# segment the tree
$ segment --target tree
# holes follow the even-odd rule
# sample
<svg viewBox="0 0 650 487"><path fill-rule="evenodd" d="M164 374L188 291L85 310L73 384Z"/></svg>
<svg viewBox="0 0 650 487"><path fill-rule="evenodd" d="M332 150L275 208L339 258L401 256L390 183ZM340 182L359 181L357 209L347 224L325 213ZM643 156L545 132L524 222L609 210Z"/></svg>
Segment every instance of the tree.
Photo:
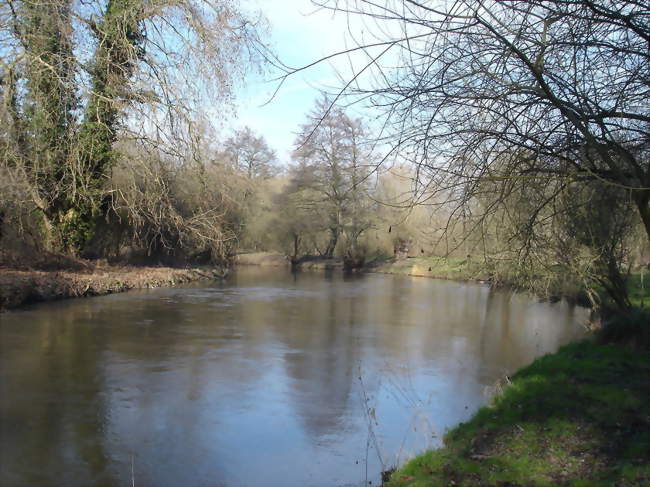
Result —
<svg viewBox="0 0 650 487"><path fill-rule="evenodd" d="M645 2L602 0L441 2L433 4L412 0L382 2L363 0L322 4L376 21L378 42L361 43L349 52L364 51L369 59L342 94L367 99L385 112L387 130L392 130L394 150L420 167L420 176L433 196L442 195L461 212L486 180L500 182L499 191L506 191L512 180L553 181L554 191L528 211L529 229L540 223L539 218L568 188L602 182L604 191L617 187L626 190L650 238L650 61L650 11ZM373 70L372 84L362 82L364 76Z"/></svg>
<svg viewBox="0 0 650 487"><path fill-rule="evenodd" d="M275 216L269 226L267 233L274 236L281 250L290 255L293 261L297 261L302 255L312 253L317 246L318 235L322 230L322 226L313 212L313 208L311 204L312 199L308 189L301 184L301 180L294 174L281 191L277 193L273 199Z"/></svg>
<svg viewBox="0 0 650 487"><path fill-rule="evenodd" d="M274 174L277 157L275 153L268 145L264 137L255 135L249 127L244 127L243 129L236 131L234 135L227 140L225 144L225 152L234 167L243 172L250 179L267 179Z"/></svg>
<svg viewBox="0 0 650 487"><path fill-rule="evenodd" d="M7 125L2 134L2 164L24 174L30 183L32 199L47 228L53 248L74 253L81 251L92 239L97 223L108 214L113 203L109 185L112 169L120 155L113 146L120 136L163 148L168 156L180 159L190 156L193 125L203 102L211 100L225 108L230 102L234 84L248 67L257 64L254 45L257 41L256 25L243 14L235 0L217 3L198 0L183 0L172 2L152 2L141 0L105 0L98 2L73 2L69 0L14 0L0 3L0 87L3 100L2 121Z"/></svg>
<svg viewBox="0 0 650 487"><path fill-rule="evenodd" d="M469 248L480 251L490 266L494 280L511 282L535 291L538 295L555 296L563 294L574 296L584 290L593 305L609 304L601 300L608 297L617 308L626 308L630 305L625 282L631 263L629 254L634 236L641 226L638 217L630 203L628 191L598 181L564 186L561 181L513 178L506 181L484 180L475 190L471 202L467 204L467 225L470 230L463 232L463 238ZM607 294L600 297L595 288L606 290Z"/></svg>
<svg viewBox="0 0 650 487"><path fill-rule="evenodd" d="M310 206L311 211L326 221L324 226L329 233L329 240L322 254L327 258L332 258L343 233L347 236L348 244L346 251L356 253L358 239L370 226L368 215L366 190L371 164L370 154L366 146L365 133L360 121L351 119L341 108L332 106L326 97L322 97L308 116L308 122L302 126L296 142L296 149L293 156L298 165L294 172L294 178L298 187L308 190L308 194L304 200L304 204Z"/></svg>
<svg viewBox="0 0 650 487"><path fill-rule="evenodd" d="M240 237L244 211L243 190L247 182L228 165L212 163L210 157L215 151L210 141L214 138L206 133L197 136L195 150L192 156L181 162L156 148L147 151L133 142L119 141L116 148L126 156L116 164L113 173L111 188L114 193L113 208L118 217L98 227L101 237L100 245L112 245L115 253L119 255L120 246L125 245L131 247L133 256L173 264L192 262L218 262L231 255ZM119 231L126 226L127 232Z"/></svg>

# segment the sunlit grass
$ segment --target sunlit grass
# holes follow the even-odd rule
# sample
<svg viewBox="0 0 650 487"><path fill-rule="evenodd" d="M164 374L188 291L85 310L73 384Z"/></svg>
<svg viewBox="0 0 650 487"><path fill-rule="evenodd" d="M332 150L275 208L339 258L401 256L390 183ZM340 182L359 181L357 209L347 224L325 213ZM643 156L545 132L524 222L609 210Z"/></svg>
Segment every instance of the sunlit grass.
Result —
<svg viewBox="0 0 650 487"><path fill-rule="evenodd" d="M649 354L616 347L582 343L568 346L556 354L542 357L512 377L512 384L489 406L483 408L468 422L448 432L445 438L445 448L427 453L411 461L393 475L390 486L501 486L506 485L551 486L559 485L576 486L620 485L631 486L650 485L650 410L648 378L650 374L650 358Z"/></svg>
<svg viewBox="0 0 650 487"><path fill-rule="evenodd" d="M382 261L375 270L386 273L459 280L487 280L489 276L484 267L480 264L469 259L457 258L431 257L412 257L407 259L399 260Z"/></svg>
<svg viewBox="0 0 650 487"><path fill-rule="evenodd" d="M473 280L490 281L490 271L483 263L462 258L428 257L412 257L407 259L399 260L380 255L374 256L366 260L374 271L396 274L469 281ZM634 272L628 277L628 286L630 299L633 306L642 307L650 307L650 273ZM601 288L599 292L604 292Z"/></svg>

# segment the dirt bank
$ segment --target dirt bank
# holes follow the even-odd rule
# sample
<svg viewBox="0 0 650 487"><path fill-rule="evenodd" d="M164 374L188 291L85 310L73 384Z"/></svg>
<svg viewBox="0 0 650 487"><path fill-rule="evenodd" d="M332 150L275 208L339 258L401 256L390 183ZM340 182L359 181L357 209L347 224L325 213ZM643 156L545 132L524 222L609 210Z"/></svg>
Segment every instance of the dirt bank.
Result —
<svg viewBox="0 0 650 487"><path fill-rule="evenodd" d="M224 277L225 272L222 268L210 267L184 268L115 266L106 266L102 267L94 267L83 270L62 270L52 271L30 270L19 270L8 268L0 268L0 312L31 303L76 297L97 296L141 288L153 288L174 285L204 279L218 279Z"/></svg>

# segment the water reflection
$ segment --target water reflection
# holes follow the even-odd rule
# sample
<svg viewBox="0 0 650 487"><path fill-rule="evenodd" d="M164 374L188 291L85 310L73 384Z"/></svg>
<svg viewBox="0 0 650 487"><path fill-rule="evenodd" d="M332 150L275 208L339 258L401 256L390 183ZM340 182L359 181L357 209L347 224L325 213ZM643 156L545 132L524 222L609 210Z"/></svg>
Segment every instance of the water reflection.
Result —
<svg viewBox="0 0 650 487"><path fill-rule="evenodd" d="M445 429L469 417L486 399L483 390L498 378L577 337L585 313L564 303L546 304L523 295L491 290L487 286L389 276L278 275L279 270L243 269L227 283L133 293L44 305L0 316L0 484L5 485L106 485L196 486L357 485L365 479L366 455L371 479L375 479L383 463L394 463L428 446L436 446Z"/></svg>

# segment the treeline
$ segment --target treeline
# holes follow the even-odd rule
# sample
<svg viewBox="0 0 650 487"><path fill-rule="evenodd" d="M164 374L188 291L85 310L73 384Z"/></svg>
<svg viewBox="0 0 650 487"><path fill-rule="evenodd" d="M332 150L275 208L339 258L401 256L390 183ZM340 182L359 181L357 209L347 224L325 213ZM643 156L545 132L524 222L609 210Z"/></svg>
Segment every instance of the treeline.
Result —
<svg viewBox="0 0 650 487"><path fill-rule="evenodd" d="M442 2L435 6L391 0L382 3L326 0L320 5L364 22L369 36L353 37L353 46L345 52L360 64L337 96L347 104L358 102L374 108L382 128L382 140L394 155L415 167L418 200L438 208L434 213L447 216L446 237L460 234L469 252L493 267L493 275L538 291L578 284L595 304L604 299L623 309L631 305L626 285L631 267L647 264L647 257L639 257L637 241L646 246L650 237L650 115L648 79L650 75L650 12L645 2L609 0Z"/></svg>
<svg viewBox="0 0 650 487"><path fill-rule="evenodd" d="M648 258L647 236L629 190L596 179L572 184L547 178L517 176L512 165L515 159L525 165L527 154L502 152L503 162L492 166L490 174L441 188L441 182L427 174L426 169L398 158L393 160L381 159L376 135L361 120L355 119L323 97L310 112L297 137L291 163L275 176L270 164L264 176L251 179L239 247L241 251L280 251L296 260L309 256L343 259L349 266L360 266L370 258L437 256L466 261L497 283L507 283L548 297L577 296L595 306L606 304L622 308L630 307L627 284L630 273L643 267Z"/></svg>
<svg viewBox="0 0 650 487"><path fill-rule="evenodd" d="M426 27L437 36L407 34L388 43L404 49L385 67L372 52L376 45L358 46L373 61L374 82L339 93L337 105L324 95L305 117L289 160L279 160L262 137L245 128L225 137L213 127L214 113L229 114L233 91L248 69L260 66L260 36L265 27L244 15L236 2L109 0L88 3L69 0L3 2L0 6L0 252L4 265L32 262L51 254L170 264L226 261L239 250L276 250L298 259L305 256L338 257L359 266L372 255L433 255L471 260L485 267L495 282L508 282L549 295L583 292L595 306L607 301L622 309L631 305L625 283L632 269L647 263L650 189L648 91L647 10L636 4L561 2L492 2L449 9L445 14L415 5L408 23L388 5L341 3L350 13L401 26L376 34ZM342 106L361 97L386 116L371 123L351 116ZM525 34L512 38L508 25Z"/></svg>
<svg viewBox="0 0 650 487"><path fill-rule="evenodd" d="M352 266L362 265L370 256L437 256L465 260L497 283L505 283L533 291L542 296L578 296L594 306L631 307L627 283L631 272L644 266L648 258L647 236L630 189L597 178L572 180L527 175L531 154L525 151L503 151L481 177L443 179L426 167L406 162L401 156L392 160L380 159L377 138L362 121L349 117L344 110L323 98L314 107L296 140L292 163L280 177L259 180L252 188L240 246L242 250L279 250L295 259L306 256L339 257ZM466 165L482 164L480 160L467 159Z"/></svg>
<svg viewBox="0 0 650 487"><path fill-rule="evenodd" d="M418 246L418 253L433 254L432 239L428 235L435 219L427 207L414 204L412 191L416 180L413 170L407 165L383 165L378 155L376 137L361 119L352 117L342 108L332 104L326 96L322 96L307 114L305 123L300 127L289 161L280 162L262 137L246 129L239 131L225 143L225 160L246 182L241 188L241 217L238 238L238 251L270 251L281 252L295 260L310 257L329 259L341 258L354 267L362 265L368 256L393 256L395 249Z"/></svg>
<svg viewBox="0 0 650 487"><path fill-rule="evenodd" d="M23 261L25 252L37 257L45 252L86 257L108 257L122 254L126 247L130 255L153 259L218 260L226 257L235 245L240 216L234 185L246 184L224 164L216 164L212 130L204 107L226 114L232 106L233 91L248 70L259 66L259 35L265 27L244 14L235 0L215 3L196 0L153 2L141 0L106 0L95 2L77 2L70 0L22 1L1 2L0 8L0 208L3 260Z"/></svg>

